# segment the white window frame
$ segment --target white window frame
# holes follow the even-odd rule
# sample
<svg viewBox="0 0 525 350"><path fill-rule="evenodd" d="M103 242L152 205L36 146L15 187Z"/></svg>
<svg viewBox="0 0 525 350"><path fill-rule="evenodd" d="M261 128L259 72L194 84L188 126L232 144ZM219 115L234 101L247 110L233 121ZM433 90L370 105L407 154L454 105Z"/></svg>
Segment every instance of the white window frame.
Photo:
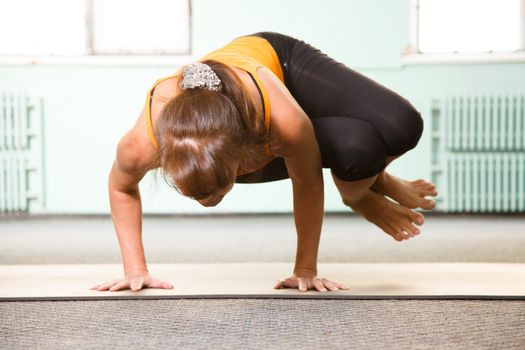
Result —
<svg viewBox="0 0 525 350"><path fill-rule="evenodd" d="M0 65L77 65L88 66L92 65L97 66L148 66L152 65L159 66L180 66L196 60L193 52L192 43L193 32L192 31L192 0L188 0L189 16L189 43L188 52L174 53L141 54L125 53L106 54L94 52L94 42L93 37L94 33L93 22L93 0L85 0L85 9L86 39L85 37L86 53L82 55L0 55Z"/></svg>
<svg viewBox="0 0 525 350"><path fill-rule="evenodd" d="M525 0L521 0L520 17L520 41L521 45L518 51L510 52L463 53L421 53L418 48L419 4L419 0L411 0L410 5L410 42L401 56L400 61L402 65L423 64L443 64L448 63L452 64L465 63L494 63L517 62L525 62Z"/></svg>

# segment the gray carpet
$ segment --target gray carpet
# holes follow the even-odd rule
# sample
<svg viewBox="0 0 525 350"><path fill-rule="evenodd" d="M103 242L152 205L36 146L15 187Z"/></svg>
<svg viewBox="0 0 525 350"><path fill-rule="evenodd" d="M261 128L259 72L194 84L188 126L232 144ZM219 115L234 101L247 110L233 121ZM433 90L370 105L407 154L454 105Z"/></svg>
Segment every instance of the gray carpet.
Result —
<svg viewBox="0 0 525 350"><path fill-rule="evenodd" d="M476 301L336 300L139 300L59 302L0 302L0 349L136 349L140 348L157 349L394 349L525 349L525 301Z"/></svg>
<svg viewBox="0 0 525 350"><path fill-rule="evenodd" d="M361 217L353 214L326 215L319 253L319 262L512 262L525 263L525 216L478 216L472 215L450 216L435 216L428 214L419 236L407 241L398 242ZM290 215L263 216L245 215L233 216L145 217L143 239L148 263L205 263L228 262L292 262L295 256L296 237L293 219ZM71 264L120 263L121 259L116 235L109 217L57 217L53 218L35 218L16 220L1 220L0 228L0 264Z"/></svg>

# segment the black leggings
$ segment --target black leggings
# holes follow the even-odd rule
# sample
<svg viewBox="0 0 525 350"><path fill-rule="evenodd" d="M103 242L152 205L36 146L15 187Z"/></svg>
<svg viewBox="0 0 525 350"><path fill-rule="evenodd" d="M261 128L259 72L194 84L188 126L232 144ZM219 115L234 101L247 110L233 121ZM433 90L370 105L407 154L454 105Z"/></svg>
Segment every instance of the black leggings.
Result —
<svg viewBox="0 0 525 350"><path fill-rule="evenodd" d="M420 114L408 100L374 81L340 63L303 41L276 32L260 32L253 35L266 39L276 51L284 74L285 85L311 120L320 149L323 167L330 168L337 177L348 182L371 177L385 168L385 156L393 156L403 154L417 145L423 130L423 120ZM258 173L239 176L236 182L266 182L288 178L284 161L278 157Z"/></svg>

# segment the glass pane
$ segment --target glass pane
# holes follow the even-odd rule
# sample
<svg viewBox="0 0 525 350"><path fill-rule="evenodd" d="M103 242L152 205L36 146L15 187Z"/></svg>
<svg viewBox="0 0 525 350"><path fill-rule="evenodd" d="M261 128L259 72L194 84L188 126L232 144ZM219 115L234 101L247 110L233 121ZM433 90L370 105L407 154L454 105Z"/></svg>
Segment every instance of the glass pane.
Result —
<svg viewBox="0 0 525 350"><path fill-rule="evenodd" d="M147 1L141 0L93 0L94 46L94 53L189 53L189 0L151 0Z"/></svg>
<svg viewBox="0 0 525 350"><path fill-rule="evenodd" d="M520 48L520 0L419 0L419 48L421 52L475 52L498 51L512 51Z"/></svg>
<svg viewBox="0 0 525 350"><path fill-rule="evenodd" d="M85 50L85 0L14 0L0 2L0 54L21 55L35 54L39 55L60 54L64 55L73 54L83 54Z"/></svg>

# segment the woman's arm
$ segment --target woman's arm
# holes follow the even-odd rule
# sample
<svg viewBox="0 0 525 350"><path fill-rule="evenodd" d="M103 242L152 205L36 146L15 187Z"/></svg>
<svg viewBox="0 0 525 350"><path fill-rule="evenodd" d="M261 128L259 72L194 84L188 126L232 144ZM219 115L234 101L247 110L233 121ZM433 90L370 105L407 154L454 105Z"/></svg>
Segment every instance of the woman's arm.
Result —
<svg viewBox="0 0 525 350"><path fill-rule="evenodd" d="M108 188L112 220L117 234L123 260L124 270L125 274L135 270L147 270L146 262L142 242L142 210L139 186L140 181L146 173L146 169L140 165L140 159L137 159L137 153L133 133L129 131L119 143L117 150L117 155L112 167L109 175Z"/></svg>
<svg viewBox="0 0 525 350"><path fill-rule="evenodd" d="M297 231L297 248L294 275L301 277L313 277L317 275L317 257L324 213L324 190L320 155L311 124L305 121L296 126L299 134L287 148L284 152L290 155L284 159L292 182L295 226Z"/></svg>
<svg viewBox="0 0 525 350"><path fill-rule="evenodd" d="M343 285L323 279L317 279L317 259L324 212L324 189L321 156L311 121L284 85L269 71L261 69L261 78L265 84L271 101L272 129L272 148L276 156L283 157L292 182L293 191L294 217L297 234L297 245L296 258L293 277L279 282L275 287L296 287L303 291L315 287L318 291L345 289Z"/></svg>
<svg viewBox="0 0 525 350"><path fill-rule="evenodd" d="M151 160L156 151L148 141L144 124L144 111L135 127L124 136L117 147L117 154L109 175L108 187L112 218L115 227L123 260L124 274L124 279L118 279L95 286L90 289L116 291L126 289L137 291L145 287L171 289L174 285L154 278L148 273L142 241L142 209L139 188L139 183L146 173L153 168Z"/></svg>

